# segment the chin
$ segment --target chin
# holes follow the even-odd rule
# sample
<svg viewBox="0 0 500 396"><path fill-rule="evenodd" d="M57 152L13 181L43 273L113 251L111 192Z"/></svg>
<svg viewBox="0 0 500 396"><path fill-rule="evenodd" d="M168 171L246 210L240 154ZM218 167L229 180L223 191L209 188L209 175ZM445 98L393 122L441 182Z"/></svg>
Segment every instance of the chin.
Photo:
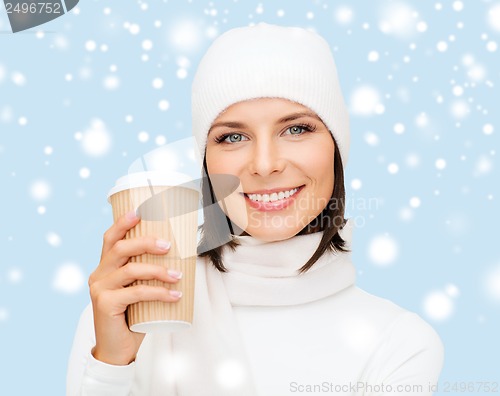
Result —
<svg viewBox="0 0 500 396"><path fill-rule="evenodd" d="M278 228L257 228L255 229L249 228L245 231L253 237L259 240L267 242L273 242L285 240L291 238L300 232L300 229Z"/></svg>

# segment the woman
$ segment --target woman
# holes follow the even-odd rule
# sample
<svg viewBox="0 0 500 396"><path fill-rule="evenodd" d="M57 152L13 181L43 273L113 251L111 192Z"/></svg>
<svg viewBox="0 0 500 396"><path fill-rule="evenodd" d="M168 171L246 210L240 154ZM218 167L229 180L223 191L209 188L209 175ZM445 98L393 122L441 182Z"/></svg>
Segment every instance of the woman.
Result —
<svg viewBox="0 0 500 396"><path fill-rule="evenodd" d="M137 279L157 279L175 284L180 275L147 264L127 263L130 257L145 253L168 254L169 243L151 238L123 241L126 232L141 221L132 213L120 219L105 233L101 262L89 280L92 303L83 314L76 335L68 372L68 395L273 395L338 393L362 395L401 394L432 394L432 385L437 382L443 359L442 343L433 329L416 315L388 301L366 293L355 286L355 271L350 259L350 223L344 220L343 168L348 160L349 124L332 54L325 40L308 30L263 24L230 30L216 39L200 63L193 84L193 128L211 183L204 186L203 198L207 207L223 188L212 181L217 174L232 175L240 180L241 188L230 196L217 214L206 215L197 263L195 316L192 330L177 333L140 335L129 331L124 314L128 304L143 300L175 302L182 298L161 288L138 289L125 286Z"/></svg>

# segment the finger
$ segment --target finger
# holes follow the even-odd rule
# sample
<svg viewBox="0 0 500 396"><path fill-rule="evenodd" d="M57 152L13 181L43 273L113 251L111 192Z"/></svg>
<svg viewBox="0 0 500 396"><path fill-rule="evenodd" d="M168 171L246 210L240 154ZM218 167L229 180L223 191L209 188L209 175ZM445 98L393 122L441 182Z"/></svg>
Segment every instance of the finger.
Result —
<svg viewBox="0 0 500 396"><path fill-rule="evenodd" d="M124 238L127 232L132 228L139 223L140 219L136 214L135 211L130 211L124 215L118 218L118 219L104 234L103 239L103 243L102 254L104 254L108 251L114 246L116 242Z"/></svg>
<svg viewBox="0 0 500 396"><path fill-rule="evenodd" d="M174 302L178 301L182 296L181 292L173 289L171 290L165 287L140 284L124 288L112 290L102 290L92 296L92 302L96 319L99 318L99 321L102 325L103 321L116 320L118 315L122 315L130 304L132 304L143 301L149 301Z"/></svg>
<svg viewBox="0 0 500 396"><path fill-rule="evenodd" d="M100 266L101 266L109 270L114 270L126 264L132 256L139 256L146 253L162 255L168 252L170 248L170 242L165 240L152 237L140 237L128 239L124 239L117 241L109 251L102 257Z"/></svg>
<svg viewBox="0 0 500 396"><path fill-rule="evenodd" d="M114 290L116 301L119 301L123 306L119 309L125 309L128 305L143 301L157 301L173 303L179 301L183 294L179 291L159 286L141 285L132 286L120 289Z"/></svg>
<svg viewBox="0 0 500 396"><path fill-rule="evenodd" d="M102 287L109 289L115 289L129 285L137 280L156 280L168 283L177 283L182 277L182 272L169 269L156 264L131 262L122 267L118 270L113 272L102 281L103 283Z"/></svg>

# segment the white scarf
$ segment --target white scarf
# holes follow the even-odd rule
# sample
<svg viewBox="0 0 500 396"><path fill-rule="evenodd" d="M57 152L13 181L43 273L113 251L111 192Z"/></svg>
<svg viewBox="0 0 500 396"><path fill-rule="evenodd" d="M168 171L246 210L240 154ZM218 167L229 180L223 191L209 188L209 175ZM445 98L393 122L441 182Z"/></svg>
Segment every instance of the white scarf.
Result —
<svg viewBox="0 0 500 396"><path fill-rule="evenodd" d="M275 242L262 242L250 236L236 236L240 244L234 252L229 249L224 250L223 261L229 272L221 273L207 260L199 260L196 275L195 316L191 330L172 334L164 370L169 379L169 389L152 390L153 394L188 396L255 396L256 392L233 311L233 306L281 306L301 304L317 300L334 294L353 284L355 280L355 270L348 253L326 252L305 274L297 275L297 270L305 264L315 251L321 239L322 232L297 236L287 240ZM351 248L352 232L352 221L348 221L340 234L346 242L346 247Z"/></svg>

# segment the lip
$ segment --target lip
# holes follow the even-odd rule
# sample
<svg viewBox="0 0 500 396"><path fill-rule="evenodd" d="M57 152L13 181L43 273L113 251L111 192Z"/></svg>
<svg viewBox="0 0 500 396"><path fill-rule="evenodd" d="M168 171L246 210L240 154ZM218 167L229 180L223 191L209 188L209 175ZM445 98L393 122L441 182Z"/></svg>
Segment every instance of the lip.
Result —
<svg viewBox="0 0 500 396"><path fill-rule="evenodd" d="M293 195L287 198L273 202L258 202L250 200L250 199L245 192L244 196L249 206L257 210L264 212L278 211L284 209L292 204L305 186L303 185L299 187L293 187L288 189L270 190L259 190L262 191L270 191L270 193L281 191L286 191L290 190L294 188L298 188L298 191ZM254 192L253 194L269 194L269 192Z"/></svg>
<svg viewBox="0 0 500 396"><path fill-rule="evenodd" d="M247 192L243 193L248 195L251 194L268 194L277 193L281 191L289 191L295 188L300 188L304 186L305 185L300 185L302 186L283 187L282 188L268 189L260 190L249 192Z"/></svg>

